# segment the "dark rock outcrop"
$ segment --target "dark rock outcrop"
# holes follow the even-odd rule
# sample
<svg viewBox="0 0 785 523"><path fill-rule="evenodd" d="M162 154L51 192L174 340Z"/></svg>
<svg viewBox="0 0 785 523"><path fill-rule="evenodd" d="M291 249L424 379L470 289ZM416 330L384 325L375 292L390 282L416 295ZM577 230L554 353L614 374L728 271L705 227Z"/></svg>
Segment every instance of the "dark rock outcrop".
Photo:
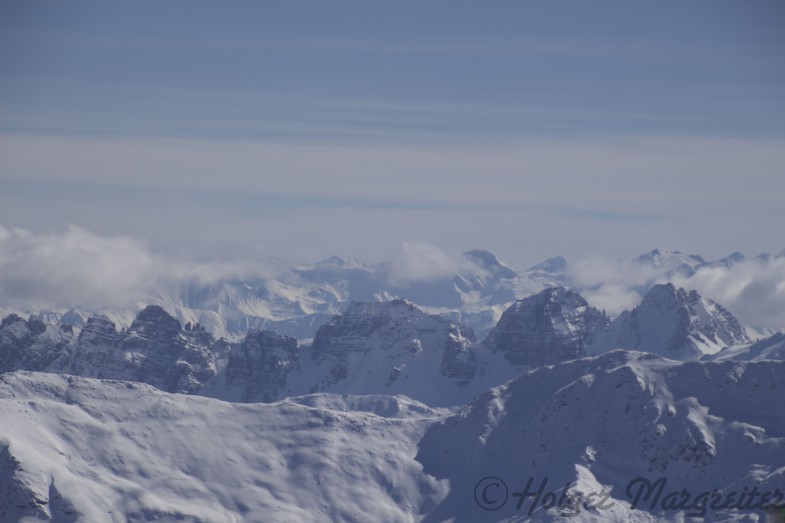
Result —
<svg viewBox="0 0 785 523"><path fill-rule="evenodd" d="M609 320L603 313L592 307L577 292L561 287L551 287L535 295L518 301L503 313L496 327L491 330L484 343L494 352L500 352L508 362L517 368L555 364L559 362L582 357L585 353L584 348L593 338L597 332L605 327Z"/></svg>

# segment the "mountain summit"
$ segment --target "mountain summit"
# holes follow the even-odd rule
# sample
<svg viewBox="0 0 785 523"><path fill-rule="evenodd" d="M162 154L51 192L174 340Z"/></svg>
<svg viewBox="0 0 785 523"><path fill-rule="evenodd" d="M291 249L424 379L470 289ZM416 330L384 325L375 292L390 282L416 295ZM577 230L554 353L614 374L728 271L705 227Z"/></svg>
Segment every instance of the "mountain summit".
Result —
<svg viewBox="0 0 785 523"><path fill-rule="evenodd" d="M640 305L631 311L625 311L610 324L606 330L598 335L590 346L589 353L599 353L619 348L649 352L673 359L690 360L699 359L707 354L714 354L726 346L744 344L751 341L745 329L733 315L717 303L703 297L695 291L687 291L668 283L653 286L645 295Z"/></svg>
<svg viewBox="0 0 785 523"><path fill-rule="evenodd" d="M484 343L494 352L500 352L509 363L519 369L530 366L548 365L585 356L584 346L590 344L596 334L608 324L609 320L603 313L590 306L582 296L575 291L562 287L551 287L533 296L518 301L504 312L496 327L491 330Z"/></svg>

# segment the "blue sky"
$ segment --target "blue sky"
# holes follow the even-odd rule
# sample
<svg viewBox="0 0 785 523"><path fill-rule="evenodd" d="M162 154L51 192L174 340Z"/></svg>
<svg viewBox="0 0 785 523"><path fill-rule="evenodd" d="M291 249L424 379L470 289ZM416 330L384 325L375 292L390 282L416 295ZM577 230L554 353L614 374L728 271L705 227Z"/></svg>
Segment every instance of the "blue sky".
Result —
<svg viewBox="0 0 785 523"><path fill-rule="evenodd" d="M105 235L133 235L156 247L200 254L244 255L248 252L315 259L337 253L374 260L384 258L405 240L429 241L453 253L483 246L520 265L552 255L631 254L657 246L719 256L740 248L751 254L784 248L782 195L785 191L785 5L781 2L392 2L136 2L132 3L7 1L0 6L0 224L56 233L72 223Z"/></svg>

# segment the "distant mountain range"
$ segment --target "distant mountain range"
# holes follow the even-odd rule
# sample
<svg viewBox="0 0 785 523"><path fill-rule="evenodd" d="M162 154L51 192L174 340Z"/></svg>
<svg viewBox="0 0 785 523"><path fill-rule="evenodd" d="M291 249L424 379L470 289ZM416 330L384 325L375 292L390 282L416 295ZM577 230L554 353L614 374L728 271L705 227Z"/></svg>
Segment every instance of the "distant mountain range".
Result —
<svg viewBox="0 0 785 523"><path fill-rule="evenodd" d="M241 340L249 330L271 330L303 340L312 338L320 326L345 310L350 303L407 299L427 312L442 315L472 328L478 338L484 338L505 311L516 301L553 286L568 286L579 292L592 291L592 284L574 280L570 265L562 256L553 257L524 271L515 270L488 251L472 250L458 257L451 268L436 275L406 279L391 262L373 265L335 256L311 265L289 265L279 261L275 276L202 282L198 280L172 281L161 285L154 294L134 307L122 309L102 309L83 305L67 306L43 303L33 307L18 307L0 300L0 316L16 313L35 316L50 324L64 323L83 328L90 316L105 315L119 327L129 327L139 311L148 305L159 305L182 323L198 323L214 336L232 341ZM707 269L726 269L745 260L743 254L735 253L719 260L707 261L698 255L656 249L626 262L629 267L642 269L645 277L635 289L642 296L655 284L666 282L676 277L689 278ZM764 265L785 257L784 251L777 255L764 254L749 260Z"/></svg>

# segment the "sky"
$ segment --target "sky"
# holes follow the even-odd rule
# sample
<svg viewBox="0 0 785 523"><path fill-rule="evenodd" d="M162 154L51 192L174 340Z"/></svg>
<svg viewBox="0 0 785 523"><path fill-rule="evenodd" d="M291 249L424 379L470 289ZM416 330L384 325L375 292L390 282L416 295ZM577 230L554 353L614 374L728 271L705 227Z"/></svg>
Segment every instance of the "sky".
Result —
<svg viewBox="0 0 785 523"><path fill-rule="evenodd" d="M406 242L428 242L451 254L483 247L522 269L550 256L633 256L656 247L718 257L738 250L750 255L783 250L785 213L785 3L778 1L543 2L266 2L140 1L127 3L9 1L0 2L0 225L66 241L73 226L111 241L122 237L147 249L191 259L238 259L271 256L315 261L336 254L375 262L390 258Z"/></svg>

